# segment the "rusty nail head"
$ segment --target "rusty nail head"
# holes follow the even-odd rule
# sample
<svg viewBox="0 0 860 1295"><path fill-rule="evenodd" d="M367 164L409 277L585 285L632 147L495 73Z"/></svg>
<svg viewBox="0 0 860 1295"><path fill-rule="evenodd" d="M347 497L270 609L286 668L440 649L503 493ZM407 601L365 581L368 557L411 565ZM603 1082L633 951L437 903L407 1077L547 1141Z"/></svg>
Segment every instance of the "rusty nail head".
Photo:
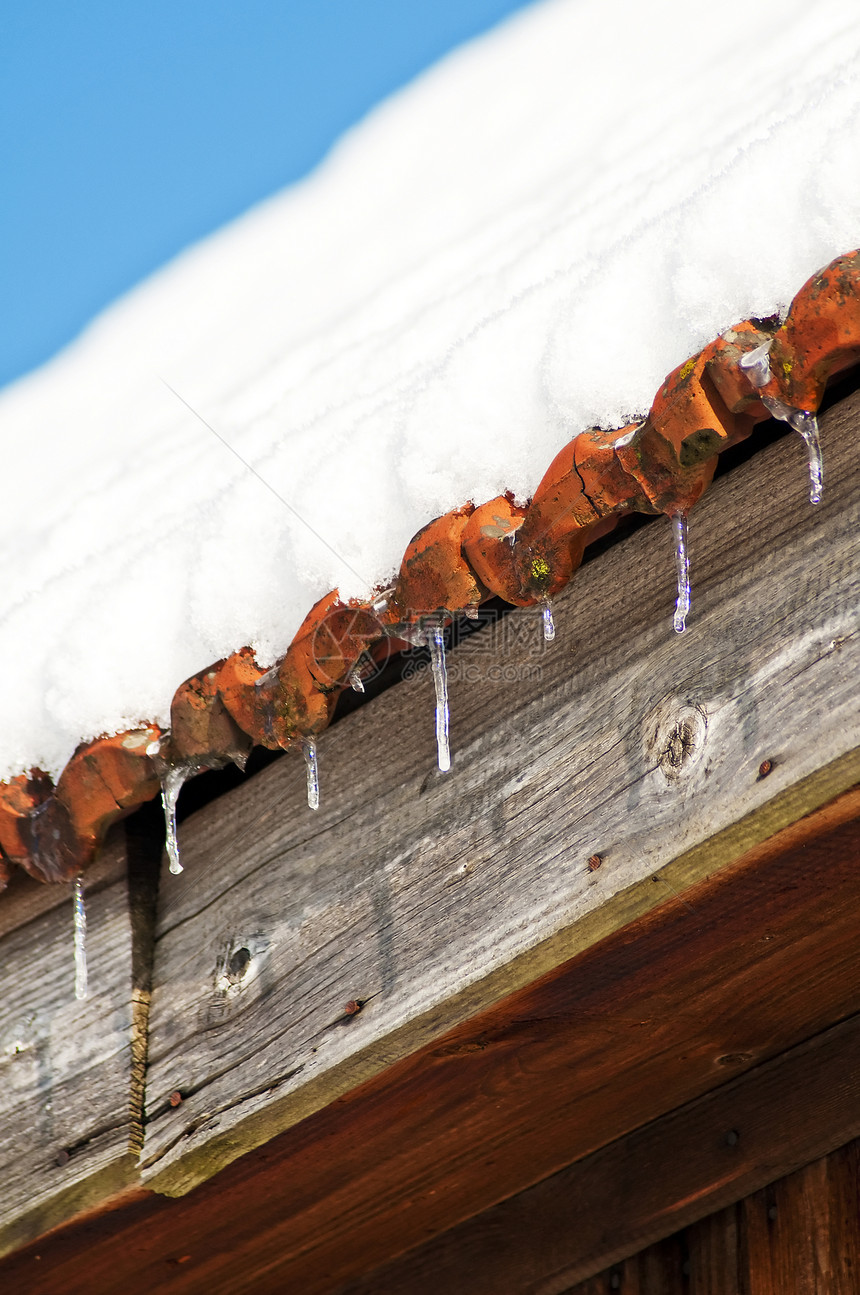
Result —
<svg viewBox="0 0 860 1295"><path fill-rule="evenodd" d="M600 868L603 860L599 854L595 853L587 861L588 871L593 872Z"/></svg>
<svg viewBox="0 0 860 1295"><path fill-rule="evenodd" d="M762 779L768 776L772 771L774 767L774 762L770 759L766 759L759 765L758 778Z"/></svg>
<svg viewBox="0 0 860 1295"><path fill-rule="evenodd" d="M56 1164L61 1167L65 1165L70 1160L70 1152L64 1148L56 1154Z"/></svg>
<svg viewBox="0 0 860 1295"><path fill-rule="evenodd" d="M355 1016L359 1014L365 1004L365 1000L355 999L357 1000L351 1000L345 1005L344 1014L348 1016Z"/></svg>
<svg viewBox="0 0 860 1295"><path fill-rule="evenodd" d="M169 1101L170 1106L174 1108L178 1107L181 1103L183 1099L180 1091L176 1090L170 1094Z"/></svg>

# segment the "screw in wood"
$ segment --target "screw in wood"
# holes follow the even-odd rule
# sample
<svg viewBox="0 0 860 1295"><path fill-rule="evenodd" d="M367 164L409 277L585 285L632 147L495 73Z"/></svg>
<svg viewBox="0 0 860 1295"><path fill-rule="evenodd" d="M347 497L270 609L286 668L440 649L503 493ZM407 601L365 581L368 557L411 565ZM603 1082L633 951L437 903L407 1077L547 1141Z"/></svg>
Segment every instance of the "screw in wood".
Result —
<svg viewBox="0 0 860 1295"><path fill-rule="evenodd" d="M770 759L766 759L759 765L758 778L760 780L768 776L772 771L774 767L774 761Z"/></svg>
<svg viewBox="0 0 860 1295"><path fill-rule="evenodd" d="M182 1102L183 1098L181 1092L176 1090L170 1094L169 1103L172 1108L178 1107Z"/></svg>
<svg viewBox="0 0 860 1295"><path fill-rule="evenodd" d="M587 865L589 872L594 872L599 869L603 861L601 856L595 852L588 860Z"/></svg>

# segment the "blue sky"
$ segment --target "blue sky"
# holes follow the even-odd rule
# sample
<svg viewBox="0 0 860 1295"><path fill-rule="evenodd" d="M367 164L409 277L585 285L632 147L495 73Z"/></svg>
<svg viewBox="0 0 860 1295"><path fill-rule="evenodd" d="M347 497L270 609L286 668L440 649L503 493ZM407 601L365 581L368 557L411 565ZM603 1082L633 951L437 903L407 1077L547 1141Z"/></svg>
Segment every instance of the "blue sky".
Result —
<svg viewBox="0 0 860 1295"><path fill-rule="evenodd" d="M73 336L104 305L183 248L312 168L338 136L373 105L454 47L525 6L524 0L193 0L30 0L3 5L0 23L0 385L42 362Z"/></svg>

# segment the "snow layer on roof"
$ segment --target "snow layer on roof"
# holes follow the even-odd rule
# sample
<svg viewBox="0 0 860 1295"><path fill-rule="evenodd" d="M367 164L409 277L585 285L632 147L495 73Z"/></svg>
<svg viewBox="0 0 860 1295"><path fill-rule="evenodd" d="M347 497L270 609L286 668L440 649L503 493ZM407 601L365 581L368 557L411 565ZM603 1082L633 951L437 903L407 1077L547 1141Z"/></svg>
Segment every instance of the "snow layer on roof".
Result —
<svg viewBox="0 0 860 1295"><path fill-rule="evenodd" d="M470 498L477 502L510 487L526 498L558 448L589 424L619 425L647 408L664 374L738 318L778 311L816 268L860 242L860 10L855 0L763 0L718 11L703 0L546 0L443 61L347 135L317 172L188 252L109 310L55 361L0 395L4 450L3 601L0 626L0 777L38 764L56 774L79 741L147 718L166 724L172 692L185 677L247 642L266 664L283 652L311 603L331 587L357 595L391 575L411 535L432 517ZM271 488L245 467L218 438L222 436Z"/></svg>

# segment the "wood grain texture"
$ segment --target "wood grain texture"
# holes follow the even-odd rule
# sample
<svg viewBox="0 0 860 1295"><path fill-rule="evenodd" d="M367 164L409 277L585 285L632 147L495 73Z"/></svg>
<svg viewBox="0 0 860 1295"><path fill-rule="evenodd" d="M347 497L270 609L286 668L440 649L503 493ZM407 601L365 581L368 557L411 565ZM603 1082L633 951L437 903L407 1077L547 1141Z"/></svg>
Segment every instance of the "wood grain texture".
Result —
<svg viewBox="0 0 860 1295"><path fill-rule="evenodd" d="M829 1247L834 1236L844 1237L844 1220L851 1211L830 1206L826 1164L795 1178L780 1207L784 1237L806 1236L808 1247L779 1245L758 1188L860 1135L860 1015L856 1017L611 1145L343 1290L348 1295L428 1295L442 1288L450 1295L492 1295L502 1289L522 1295L561 1295L574 1282L723 1205L753 1191L746 1226L753 1295L796 1290L789 1280L792 1269L803 1268L798 1292L841 1291L823 1284L835 1267ZM641 1259L634 1266L642 1290L658 1289ZM710 1267L718 1267L721 1259L711 1255ZM629 1275L624 1289L637 1289ZM851 1225L855 1245L858 1224Z"/></svg>
<svg viewBox="0 0 860 1295"><path fill-rule="evenodd" d="M121 836L107 849L99 868L87 876L89 999L75 1001L71 887L45 887L52 905L0 939L0 1251L10 1250L74 1214L116 1194L136 1175L135 1158L128 1153L134 1125L130 1105L131 1045L131 944L124 853ZM32 913L28 887L23 912Z"/></svg>
<svg viewBox="0 0 860 1295"><path fill-rule="evenodd" d="M858 1247L860 1243L860 1213L858 1209L858 1176L860 1172L860 1142L855 1140L845 1146L624 1261L569 1288L564 1295L641 1295L643 1271L652 1282L651 1288L660 1295L856 1295L858 1288ZM518 1289L508 1284L507 1295L519 1295Z"/></svg>
<svg viewBox="0 0 860 1295"><path fill-rule="evenodd" d="M769 1295L773 1291L791 1291L793 1295L856 1295L860 1273L860 1212L858 1208L858 1170L860 1166L860 1148L856 1142L749 1197L740 1206L745 1237L746 1278L748 1295Z"/></svg>
<svg viewBox="0 0 860 1295"><path fill-rule="evenodd" d="M804 456L796 437L778 442L713 487L690 522L695 608L686 636L671 633L673 567L668 523L650 526L586 566L557 604L557 643L544 652L535 615L519 612L459 648L451 657L452 775L434 772L432 687L426 673L392 690L321 737L322 809L307 812L301 761L287 758L184 824L181 834L186 873L163 879L150 1034L144 1177L157 1190L177 1195L479 1012L687 888L860 778L860 716L857 705L860 494L855 464L859 395L831 409L823 425L828 490L818 510L806 504ZM350 1000L368 1000L364 1011L345 1027L344 1008ZM592 874L585 863L596 852L604 863ZM764 758L774 763L768 778L757 773Z"/></svg>
<svg viewBox="0 0 860 1295"><path fill-rule="evenodd" d="M856 914L860 907L860 791L801 820L678 899L670 894L663 905L526 989L518 992L259 1148L179 1200L152 1195L71 1225L0 1263L0 1284L37 1295L166 1292L170 1295L265 1295L293 1289L311 1295L334 1291L470 1217L758 1065L860 1010L860 982ZM622 1217L614 1195L609 1219L603 1198L593 1202L607 1228ZM819 1086L796 1095L819 1108ZM623 1165L621 1184L637 1167ZM653 1163L660 1165L667 1155L662 1145Z"/></svg>
<svg viewBox="0 0 860 1295"><path fill-rule="evenodd" d="M689 1291L705 1295L740 1295L745 1289L746 1272L742 1270L742 1241L737 1206L733 1205L708 1216L686 1230L685 1237L689 1268Z"/></svg>

